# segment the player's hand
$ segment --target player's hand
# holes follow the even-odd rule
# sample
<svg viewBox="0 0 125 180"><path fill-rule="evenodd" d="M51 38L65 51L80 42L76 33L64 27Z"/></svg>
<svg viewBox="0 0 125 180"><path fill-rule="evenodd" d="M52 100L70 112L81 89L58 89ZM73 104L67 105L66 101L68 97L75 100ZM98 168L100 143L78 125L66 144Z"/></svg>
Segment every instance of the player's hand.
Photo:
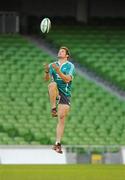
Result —
<svg viewBox="0 0 125 180"><path fill-rule="evenodd" d="M43 64L44 68L44 71L48 73L49 71L49 65L47 64Z"/></svg>
<svg viewBox="0 0 125 180"><path fill-rule="evenodd" d="M55 71L58 72L59 72L59 68L54 62L52 65L53 69L57 70Z"/></svg>

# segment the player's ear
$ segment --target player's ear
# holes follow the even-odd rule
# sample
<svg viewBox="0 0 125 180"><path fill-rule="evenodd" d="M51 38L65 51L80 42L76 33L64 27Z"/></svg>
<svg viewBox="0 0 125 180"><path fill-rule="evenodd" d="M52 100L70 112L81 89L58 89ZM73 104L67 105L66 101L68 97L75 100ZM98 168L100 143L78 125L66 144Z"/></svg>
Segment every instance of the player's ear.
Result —
<svg viewBox="0 0 125 180"><path fill-rule="evenodd" d="M69 58L69 55L67 53L66 57Z"/></svg>

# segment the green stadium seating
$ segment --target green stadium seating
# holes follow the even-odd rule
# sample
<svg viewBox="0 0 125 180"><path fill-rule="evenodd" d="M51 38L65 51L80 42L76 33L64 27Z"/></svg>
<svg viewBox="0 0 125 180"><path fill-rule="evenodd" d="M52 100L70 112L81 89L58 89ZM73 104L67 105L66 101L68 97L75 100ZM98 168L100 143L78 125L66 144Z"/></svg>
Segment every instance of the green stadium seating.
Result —
<svg viewBox="0 0 125 180"><path fill-rule="evenodd" d="M52 144L55 140L56 128L57 120L52 118L50 112L50 106L47 89L47 83L44 82L43 77L43 68L42 64L46 59L50 63L53 59L43 51L39 49L34 45L18 35L14 36L2 36L1 34L0 39L0 115L0 144L30 144L34 145L43 144ZM92 82L76 74L73 85L73 90L71 111L67 121L63 141L63 143L67 145L71 144L82 145L112 145L119 144L124 145L125 132L124 128L125 122L124 123L125 109L125 102L121 100ZM95 62L97 56L99 58L99 53L95 51L92 59L86 59L86 63L94 62L93 66L98 71L98 67L102 67L103 73L107 72L111 73L111 77L118 78L123 83L123 79L117 76L117 72L111 72L108 66L104 67L101 61ZM93 31L93 34L89 34L87 30L83 30L82 33L85 38L85 43L81 44L81 47L87 49L86 44L88 45L88 51L80 55L82 56L88 58L91 51L90 47L91 38L95 40L94 34L98 35L97 31ZM105 48L98 45L105 42L105 36L100 34L101 39L97 39L97 43L92 45L95 50L96 51L99 47L101 52L105 54ZM81 35L78 35L78 39L74 39L76 43L82 42ZM71 32L71 35L67 36L67 43L69 40L76 31L76 29ZM115 68L116 63L110 61L111 67ZM78 48L74 45L75 52L80 52ZM106 58L103 57L104 62L108 62ZM59 34L58 33L54 35L58 38ZM64 35L66 33L59 31ZM123 63L120 67L122 70ZM111 49L112 53L115 50Z"/></svg>
<svg viewBox="0 0 125 180"><path fill-rule="evenodd" d="M51 42L52 42L55 47L59 47L63 45L67 46L71 50L72 58L74 59L90 70L94 72L98 75L102 77L104 79L109 81L113 84L114 84L123 90L125 90L125 71L124 73L125 60L124 56L125 52L125 32L123 27L123 29L103 27L87 27L77 26L73 27L56 26L55 27L54 26L48 35L47 34L47 39Z"/></svg>

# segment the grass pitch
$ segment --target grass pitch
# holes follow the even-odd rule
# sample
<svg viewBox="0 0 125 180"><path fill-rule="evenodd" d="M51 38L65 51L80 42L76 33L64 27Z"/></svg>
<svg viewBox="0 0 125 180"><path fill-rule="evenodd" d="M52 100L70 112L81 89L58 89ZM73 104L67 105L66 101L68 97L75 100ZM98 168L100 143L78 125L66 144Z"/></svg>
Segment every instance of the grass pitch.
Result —
<svg viewBox="0 0 125 180"><path fill-rule="evenodd" d="M125 166L123 165L0 165L0 180L125 180Z"/></svg>

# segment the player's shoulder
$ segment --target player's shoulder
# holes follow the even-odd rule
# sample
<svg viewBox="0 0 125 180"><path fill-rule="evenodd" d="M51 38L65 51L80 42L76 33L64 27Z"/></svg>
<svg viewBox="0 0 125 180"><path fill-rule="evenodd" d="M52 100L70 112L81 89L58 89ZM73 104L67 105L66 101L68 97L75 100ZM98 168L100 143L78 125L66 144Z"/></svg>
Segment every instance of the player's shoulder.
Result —
<svg viewBox="0 0 125 180"><path fill-rule="evenodd" d="M68 61L68 66L74 68L75 67L74 64L70 61Z"/></svg>

